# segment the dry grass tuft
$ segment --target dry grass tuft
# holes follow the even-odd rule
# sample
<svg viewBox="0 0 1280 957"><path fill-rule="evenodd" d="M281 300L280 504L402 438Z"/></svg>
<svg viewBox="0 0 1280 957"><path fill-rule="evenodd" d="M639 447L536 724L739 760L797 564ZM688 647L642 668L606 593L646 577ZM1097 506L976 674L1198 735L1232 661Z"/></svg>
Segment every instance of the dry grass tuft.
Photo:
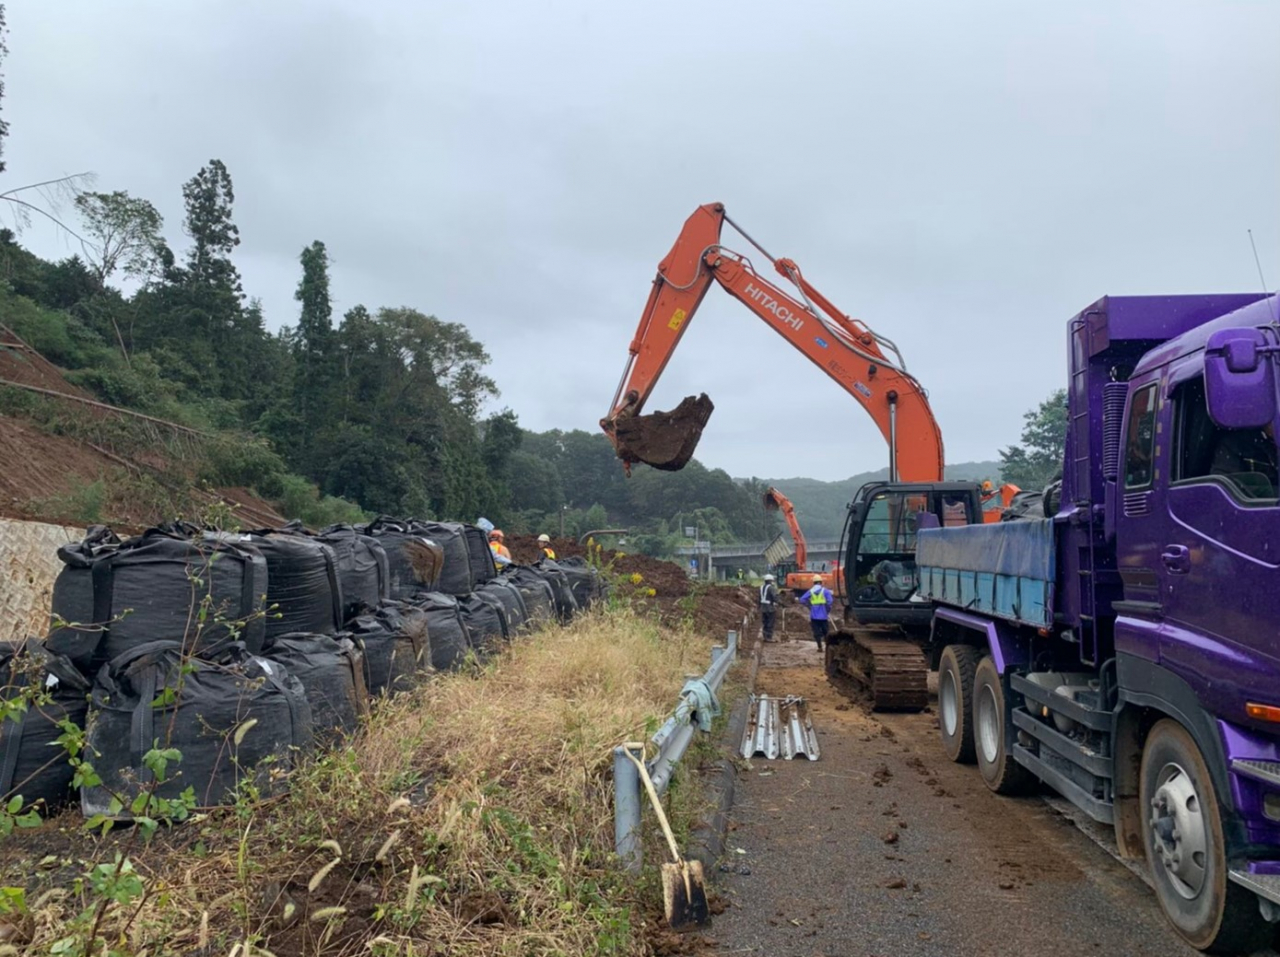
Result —
<svg viewBox="0 0 1280 957"><path fill-rule="evenodd" d="M612 746L645 735L669 712L685 673L706 668L707 642L625 614L586 616L567 628L550 628L523 640L484 668L434 677L410 693L382 702L351 746L328 753L296 772L287 798L242 804L162 835L134 861L152 890L139 907L110 912L109 934L151 954L204 952L291 955L518 954L522 955L645 954L645 920L661 899L656 881L625 878L608 865L612 849ZM111 860L114 837L101 842L77 834L66 856L93 860ZM71 922L86 898L76 892L50 904ZM0 845L0 864L9 883L21 862L8 860ZM49 887L47 882L30 888L28 900Z"/></svg>

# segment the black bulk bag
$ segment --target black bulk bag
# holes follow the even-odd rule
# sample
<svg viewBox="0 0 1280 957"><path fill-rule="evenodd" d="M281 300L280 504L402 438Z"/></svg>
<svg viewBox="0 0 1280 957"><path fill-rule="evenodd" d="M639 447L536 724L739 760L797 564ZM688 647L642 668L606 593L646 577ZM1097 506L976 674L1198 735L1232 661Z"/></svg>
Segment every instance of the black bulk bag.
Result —
<svg viewBox="0 0 1280 957"><path fill-rule="evenodd" d="M488 537L482 529L474 525L463 525L462 529L467 548L473 589L494 578L497 572L493 551L490 547Z"/></svg>
<svg viewBox="0 0 1280 957"><path fill-rule="evenodd" d="M377 538L359 533L352 525L338 524L326 527L317 534L316 539L332 549L335 557L337 573L343 600L343 622L359 613L364 606L376 607L379 602L389 597L389 572L388 557L383 545Z"/></svg>
<svg viewBox="0 0 1280 957"><path fill-rule="evenodd" d="M95 560L116 549L122 543L112 530L102 524L88 527L83 541L61 545L56 554L64 565L53 586L51 627L46 643L52 653L68 657L78 668L87 673L93 669L95 653L102 638L102 629L94 625L94 592L91 568Z"/></svg>
<svg viewBox="0 0 1280 957"><path fill-rule="evenodd" d="M449 562L446 558L442 567L436 563L434 580L424 580L420 570L415 568L410 552L404 546L409 542L426 542L434 547L441 546L426 529L422 523L414 519L398 520L383 515L365 526L354 526L357 532L373 538L383 546L388 561L388 570L386 594L392 600L404 600L410 598L420 589L435 587L441 574L447 574ZM455 568L460 557L465 563L465 550L459 553L458 545L454 545L453 562Z"/></svg>
<svg viewBox="0 0 1280 957"><path fill-rule="evenodd" d="M25 807L41 801L45 812L56 809L73 797L71 786L74 772L68 760L69 755L57 741L65 733L60 722L69 721L79 727L84 727L88 706L89 683L67 657L51 654L36 641L0 643L0 695L7 701L28 695L28 706L12 719L0 722L0 802L8 802L12 797L21 795ZM37 702L29 696L34 692L27 689L38 689L37 694L50 700Z"/></svg>
<svg viewBox="0 0 1280 957"><path fill-rule="evenodd" d="M472 645L469 632L456 597L439 592L423 592L414 597L414 605L425 614L430 638L432 666L439 671L453 670L459 667Z"/></svg>
<svg viewBox="0 0 1280 957"><path fill-rule="evenodd" d="M93 612L87 620L96 624L96 630L56 629L46 643L52 653L64 654L89 672L138 645L161 640L181 642L193 654L216 656L233 640L241 640L250 652L260 651L266 627L261 611L268 586L266 561L252 544L230 536L188 538L182 529L153 529L93 556L86 567L83 554L58 553L68 563L58 577L92 578ZM65 606L58 603L59 589L55 587L54 615L70 621L80 612L84 589L80 585L60 591L64 600L74 594L75 601Z"/></svg>
<svg viewBox="0 0 1280 957"><path fill-rule="evenodd" d="M479 654L493 654L507 638L507 625L505 611L502 604L496 599L481 592L458 597L458 605L474 650Z"/></svg>
<svg viewBox="0 0 1280 957"><path fill-rule="evenodd" d="M300 681L311 709L316 744L332 744L358 730L360 717L367 713L369 694L366 687L363 654L349 637L293 633L267 637L262 658L280 664L288 674Z"/></svg>
<svg viewBox="0 0 1280 957"><path fill-rule="evenodd" d="M491 597L502 604L507 628L507 637L512 638L524 631L528 617L523 598L518 588L503 576L477 587L477 592L485 597Z"/></svg>
<svg viewBox="0 0 1280 957"><path fill-rule="evenodd" d="M433 589L458 596L469 594L474 587L473 564L470 549L465 532L465 526L457 523L444 523L429 522L414 526L444 549L443 566L440 576Z"/></svg>
<svg viewBox="0 0 1280 957"><path fill-rule="evenodd" d="M410 686L418 672L431 666L434 638L425 613L412 604L386 600L374 609L367 609L349 621L348 631L363 647L365 682L368 694L375 695L403 690Z"/></svg>
<svg viewBox="0 0 1280 957"><path fill-rule="evenodd" d="M549 584L553 592L556 612L560 622L568 622L580 609L567 575L555 560L544 558L533 565L532 569Z"/></svg>
<svg viewBox="0 0 1280 957"><path fill-rule="evenodd" d="M177 749L182 757L155 791L159 797L174 799L188 787L193 787L197 806L208 807L234 802L236 788L248 781L254 782L260 796L267 797L284 790L285 774L313 744L312 714L302 685L279 665L248 653L236 644L217 662L184 658L178 642L161 641L139 645L114 659L98 673L93 687L85 754L102 780L101 786L80 789L84 816L128 817L128 799L153 780L142 759L153 747ZM112 792L126 797L124 812L111 815ZM173 699L160 705L166 689L174 689Z"/></svg>
<svg viewBox="0 0 1280 957"><path fill-rule="evenodd" d="M275 530L267 529L245 534L223 533L207 533L206 538L246 542L256 548L266 561L267 575L265 638L291 634L333 634L341 630L343 622L343 599L333 550L321 542L305 535L298 527Z"/></svg>
<svg viewBox="0 0 1280 957"><path fill-rule="evenodd" d="M579 608L586 610L602 596L602 589L599 571L580 556L558 560L557 565L566 576Z"/></svg>
<svg viewBox="0 0 1280 957"><path fill-rule="evenodd" d="M511 565L501 575L499 580L509 582L519 590L522 597L527 615L527 621L531 627L537 627L554 619L556 615L555 596L551 584L533 568L520 565Z"/></svg>

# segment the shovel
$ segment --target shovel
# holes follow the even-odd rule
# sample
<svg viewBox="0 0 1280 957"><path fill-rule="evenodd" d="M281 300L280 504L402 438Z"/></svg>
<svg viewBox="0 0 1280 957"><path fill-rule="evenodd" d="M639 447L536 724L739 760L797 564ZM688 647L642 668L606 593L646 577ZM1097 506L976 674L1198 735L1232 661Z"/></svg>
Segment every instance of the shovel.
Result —
<svg viewBox="0 0 1280 957"><path fill-rule="evenodd" d="M658 795L643 761L636 757L632 750L643 748L638 742L623 745L627 755L636 766L674 859L674 863L663 863L661 870L663 888L665 917L671 929L678 932L705 926L711 921L701 861L685 861L681 856Z"/></svg>

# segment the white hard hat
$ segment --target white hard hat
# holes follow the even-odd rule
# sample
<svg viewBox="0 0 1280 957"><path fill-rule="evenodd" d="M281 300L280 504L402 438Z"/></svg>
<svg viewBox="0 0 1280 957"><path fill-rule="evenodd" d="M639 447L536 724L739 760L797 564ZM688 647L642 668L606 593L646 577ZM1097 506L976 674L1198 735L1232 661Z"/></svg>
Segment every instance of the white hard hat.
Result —
<svg viewBox="0 0 1280 957"><path fill-rule="evenodd" d="M544 533L539 535L537 541L540 543L550 543L550 536Z"/></svg>
<svg viewBox="0 0 1280 957"><path fill-rule="evenodd" d="M775 576L772 574L765 574L763 581L770 582L775 580Z"/></svg>

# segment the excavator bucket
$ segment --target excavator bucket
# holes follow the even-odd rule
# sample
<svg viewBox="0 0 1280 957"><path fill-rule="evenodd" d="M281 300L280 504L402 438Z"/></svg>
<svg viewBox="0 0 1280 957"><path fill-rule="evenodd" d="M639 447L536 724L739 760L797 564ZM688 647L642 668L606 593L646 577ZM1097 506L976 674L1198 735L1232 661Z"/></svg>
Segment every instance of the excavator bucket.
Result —
<svg viewBox="0 0 1280 957"><path fill-rule="evenodd" d="M628 463L641 462L664 471L677 471L683 468L691 459L714 407L707 394L686 397L673 411L620 417L613 424L614 442L618 457Z"/></svg>

